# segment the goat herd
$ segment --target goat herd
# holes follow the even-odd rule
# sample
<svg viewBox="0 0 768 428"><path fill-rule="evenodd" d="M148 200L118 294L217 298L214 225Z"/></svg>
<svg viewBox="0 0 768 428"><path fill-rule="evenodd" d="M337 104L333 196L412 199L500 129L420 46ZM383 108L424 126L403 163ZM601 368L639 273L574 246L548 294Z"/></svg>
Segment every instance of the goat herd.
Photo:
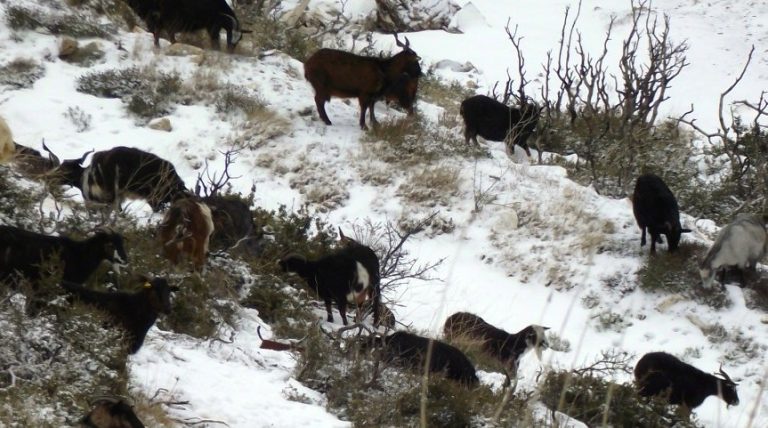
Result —
<svg viewBox="0 0 768 428"><path fill-rule="evenodd" d="M144 198L156 213L169 206L158 229L159 248L174 265L188 259L197 270L203 269L210 243L227 250L250 238L255 228L249 207L240 201L216 196L199 199L189 191L171 163L155 155L134 148L118 147L93 153L89 166L82 166L90 152L77 159L61 161L44 143L45 157L37 150L12 142L7 124L0 118L0 133L8 134L5 145L0 135L0 158L27 176L44 177L51 183L79 188L87 205L104 204L119 208L125 198ZM83 302L101 309L126 331L129 353L138 352L148 331L160 313L171 312L170 294L175 290L164 278L144 278L140 292L99 292L82 286L104 260L118 266L129 262L121 234L103 229L82 240L40 234L5 225L0 227L0 280L13 286L21 280L40 281L45 260L57 257L62 266L61 288ZM315 91L315 100L320 119L331 125L324 105L333 97L357 97L360 105L360 127L365 129L366 110L375 125L374 102L383 99L395 102L412 114L421 70L419 60L406 37L404 44L394 35L401 52L389 58L368 57L331 49L320 49L305 62L305 76ZM335 302L343 324L347 325L347 304L357 307L371 302L374 327L382 322L379 261L375 251L340 233L340 249L313 261L299 255L289 255L278 262L283 271L298 274L325 303L328 322L333 322L332 306ZM718 395L730 405L739 404L734 383L721 368L717 377L703 372L662 351L644 355L634 367L640 396L665 395L671 403L690 409L700 405L708 395ZM244 32L233 12L224 0L185 2L190 8L175 5L178 1L128 0L129 5L144 19L158 45L160 31L167 31L173 43L175 32L207 29L216 46L221 28L227 31L227 46L232 50ZM459 312L447 318L443 334L448 338L464 336L481 343L481 350L502 364L509 384L515 377L521 357L530 349L539 355L548 346L544 327L533 324L512 335L471 313ZM403 331L373 338L387 360L421 371L426 365L431 372L442 372L447 377L469 387L479 382L472 363L460 350L444 342ZM526 141L535 129L540 110L528 104L514 109L480 94L463 101L460 112L465 122L465 140L477 142L477 136L522 147L530 157ZM716 273L728 268L753 269L766 252L766 231L763 219L742 214L723 230L699 267L704 286L710 286ZM642 231L641 246L646 244L646 230L651 234L651 253L664 234L670 251L677 249L682 232L676 199L660 177L648 174L638 178L632 199L635 218ZM104 402L102 413L125 405L119 402ZM143 426L137 419L126 416L126 426ZM92 413L84 422L97 426Z"/></svg>

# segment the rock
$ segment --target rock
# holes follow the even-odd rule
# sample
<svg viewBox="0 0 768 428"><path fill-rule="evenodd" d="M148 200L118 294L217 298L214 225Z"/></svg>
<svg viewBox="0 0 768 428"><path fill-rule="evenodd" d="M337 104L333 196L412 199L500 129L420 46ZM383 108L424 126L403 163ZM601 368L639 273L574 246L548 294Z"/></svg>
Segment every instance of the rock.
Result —
<svg viewBox="0 0 768 428"><path fill-rule="evenodd" d="M75 54L78 50L79 45L77 41L70 37L64 36L61 40L59 44L59 52L58 57L62 59L69 57Z"/></svg>
<svg viewBox="0 0 768 428"><path fill-rule="evenodd" d="M675 294L668 297L663 300L656 306L656 310L661 313L664 313L670 308L676 304L688 300L683 295L679 294Z"/></svg>
<svg viewBox="0 0 768 428"><path fill-rule="evenodd" d="M186 44L180 43L175 43L166 47L163 51L167 56L184 56L203 55L203 49L198 47Z"/></svg>
<svg viewBox="0 0 768 428"><path fill-rule="evenodd" d="M164 117L164 118L155 119L151 121L147 126L151 129L168 132L172 132L172 127L171 123L169 119Z"/></svg>

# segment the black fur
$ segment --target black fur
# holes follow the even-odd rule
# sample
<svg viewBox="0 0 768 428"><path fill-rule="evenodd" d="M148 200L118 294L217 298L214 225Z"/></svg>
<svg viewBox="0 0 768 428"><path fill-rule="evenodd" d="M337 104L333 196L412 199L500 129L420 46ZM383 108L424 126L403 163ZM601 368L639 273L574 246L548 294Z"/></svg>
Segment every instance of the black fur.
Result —
<svg viewBox="0 0 768 428"><path fill-rule="evenodd" d="M465 139L468 144L471 139L478 145L477 136L479 135L489 141L506 141L510 133L515 138L508 142L510 151L515 144L524 149L527 155L531 156L527 141L534 131L537 125L539 116L539 109L532 105L525 105L521 108L510 107L492 98L482 95L477 95L463 100L460 109L460 113L465 123Z"/></svg>
<svg viewBox="0 0 768 428"><path fill-rule="evenodd" d="M40 264L57 255L63 266L63 280L78 283L84 283L94 272L104 260L111 262L127 262L127 256L123 244L123 237L116 233L100 231L89 238L80 241L64 237L59 237L40 234L9 226L0 226L0 280L14 279L18 276L35 281L41 278ZM115 259L115 253L119 258Z"/></svg>
<svg viewBox="0 0 768 428"><path fill-rule="evenodd" d="M686 363L667 353L661 352L646 353L638 362L634 370L634 375L638 388L639 396L667 396L670 404L685 405L689 410L698 407L709 395L719 395L729 405L738 405L739 401L735 383L704 372Z"/></svg>
<svg viewBox="0 0 768 428"><path fill-rule="evenodd" d="M214 231L210 239L210 247L212 251L228 250L234 246L243 247L251 254L258 254L258 243L253 235L256 228L250 208L242 201L236 197L216 196L200 198L211 209L214 226Z"/></svg>
<svg viewBox="0 0 768 428"><path fill-rule="evenodd" d="M108 400L104 399L96 402L90 412L79 422L86 427L93 428L144 428L145 426L139 419L131 406L122 400Z"/></svg>
<svg viewBox="0 0 768 428"><path fill-rule="evenodd" d="M383 360L396 363L415 371L423 371L429 346L432 342L431 357L429 361L429 372L434 373L443 372L447 378L468 386L473 386L477 384L478 380L474 366L469 360L459 349L438 340L423 337L403 331L399 331L379 339L383 349Z"/></svg>
<svg viewBox="0 0 768 428"><path fill-rule="evenodd" d="M309 288L316 291L320 298L325 302L328 322L333 322L332 303L335 301L344 325L347 325L346 310L348 302L347 295L352 292L360 293L364 290L358 275L357 262L354 258L347 254L341 253L335 253L311 262L300 256L292 255L280 260L279 265L284 272L292 272L297 274L305 280Z"/></svg>
<svg viewBox="0 0 768 428"><path fill-rule="evenodd" d="M242 33L250 31L241 29L235 13L225 0L127 0L128 4L147 25L149 31L153 33L155 46L159 46L160 33L166 31L172 44L176 42L175 34L179 32L192 32L205 29L208 33L214 47L219 49L219 34L222 29L226 30L228 50L233 51L240 39Z"/></svg>
<svg viewBox="0 0 768 428"><path fill-rule="evenodd" d="M656 243L662 243L660 235L664 234L667 238L669 252L675 251L679 244L681 234L690 231L682 228L680 223L678 203L674 195L661 178L653 174L645 174L638 177L632 198L633 212L638 225L642 229L641 246L646 245L646 228L651 236L651 244L650 253L656 253Z"/></svg>
<svg viewBox="0 0 768 428"><path fill-rule="evenodd" d="M371 248L343 235L340 230L341 240L343 247L339 252L352 258L363 265L367 271L371 282L370 287L370 299L372 303L373 317L374 326L378 326L380 322L381 302L381 295L380 284L381 280L380 273L380 265L378 257Z"/></svg>
<svg viewBox="0 0 768 428"><path fill-rule="evenodd" d="M155 278L144 284L141 290L133 293L125 292L108 292L92 290L71 282L62 282L62 287L74 296L77 300L102 310L118 325L126 331L129 346L128 350L131 354L135 353L141 348L147 332L154 324L160 313L169 314L171 310L170 293L176 289L169 286L165 278Z"/></svg>
<svg viewBox="0 0 768 428"><path fill-rule="evenodd" d="M81 165L88 153L79 159L64 160L54 171L59 184L80 188L86 201L108 204L121 203L125 197L132 196L146 199L153 210L157 212L165 205L181 197L190 195L184 183L171 163L153 154L134 148L120 146L108 150L94 153L89 166L85 168Z"/></svg>

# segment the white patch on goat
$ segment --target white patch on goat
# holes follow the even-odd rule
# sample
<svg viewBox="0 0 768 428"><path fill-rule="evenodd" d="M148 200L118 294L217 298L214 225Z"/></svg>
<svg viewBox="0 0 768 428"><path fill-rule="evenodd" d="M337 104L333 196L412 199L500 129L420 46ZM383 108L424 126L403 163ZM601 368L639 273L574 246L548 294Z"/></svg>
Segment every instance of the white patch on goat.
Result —
<svg viewBox="0 0 768 428"><path fill-rule="evenodd" d="M0 117L0 164L6 163L10 161L15 151L15 145L10 128L2 117Z"/></svg>
<svg viewBox="0 0 768 428"><path fill-rule="evenodd" d="M81 185L83 194L85 199L100 202L108 202L108 196L102 187L96 182L95 175L94 166L92 165L83 171Z"/></svg>
<svg viewBox="0 0 768 428"><path fill-rule="evenodd" d="M539 361L543 360L542 359L542 349L546 341L545 330L548 328L536 325L532 325L536 335L535 343L527 343L528 346L526 350L534 349L536 355Z"/></svg>
<svg viewBox="0 0 768 428"><path fill-rule="evenodd" d="M347 298L348 302L353 303L357 303L361 297L365 295L367 289L371 284L369 272L360 262L356 262L357 276L357 282L354 286L354 289L347 294Z"/></svg>
<svg viewBox="0 0 768 428"><path fill-rule="evenodd" d="M208 205L200 202L196 202L201 212L206 225L207 235L204 239L204 247L205 253L209 253L209 247L210 237L214 231L214 224L212 218L212 211Z"/></svg>

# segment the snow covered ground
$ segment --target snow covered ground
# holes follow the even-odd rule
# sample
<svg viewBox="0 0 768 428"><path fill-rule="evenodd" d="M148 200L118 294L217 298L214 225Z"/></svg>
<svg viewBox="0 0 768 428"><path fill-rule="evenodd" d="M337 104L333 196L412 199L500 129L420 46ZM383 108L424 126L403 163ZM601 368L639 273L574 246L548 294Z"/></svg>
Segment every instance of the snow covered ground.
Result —
<svg viewBox="0 0 768 428"><path fill-rule="evenodd" d="M601 350L618 347L638 355L659 349L680 355L706 371L715 371L720 362L739 384L740 406L729 408L712 396L695 412L706 426L739 427L768 427L768 397L761 391L768 375L764 354L768 344L764 314L746 308L741 288L727 287L732 306L720 311L688 301L670 302L667 295L652 295L634 288L635 273L648 256L641 248L629 201L608 199L570 181L562 168L536 165L518 157L511 162L500 143L490 143L492 158L473 163L460 160L459 193L440 214L456 224L453 233L415 238L407 250L424 262L447 258L435 276L442 281L414 282L398 289L396 319L439 337L444 319L456 310L470 311L511 332L530 324L543 324L572 344L569 352L545 352L543 365L565 368L591 361ZM87 71L148 64L189 77L200 67L187 57L170 57L154 49L147 33L120 33L120 45L102 41L107 60L86 69L57 60L57 37L26 31L17 39L3 21L0 25L0 65L21 57L43 62L45 74L32 88L0 92L0 114L10 124L17 142L39 148L43 139L62 158L80 157L86 150L125 145L147 150L171 161L190 187L205 158L215 168L224 164L220 151L241 135L246 124L220 116L211 105L178 106L169 116L174 131L163 133L136 123L119 100L98 98L76 91L76 79ZM340 205L331 205L326 220L331 224L392 220L413 209L397 193L398 186L409 178L403 171L391 171L392 183L385 188L363 183L354 163L366 156L357 122L358 104L333 100L326 108L335 125L327 128L315 115L312 88L304 81L301 62L279 53L260 59L239 57L223 58L213 70L219 79L240 85L263 99L288 125L284 133L259 140L256 148L242 152L233 168L236 190L246 193L256 184L256 204L268 209L300 206L315 185L343 188ZM323 397L290 378L296 361L287 354L259 349L255 329L261 323L255 311L245 310L231 342L198 341L152 328L144 348L129 360L132 386L151 395L161 387L189 405L174 416L222 421L233 427L346 426L325 410ZM768 77L767 2L755 1L736 3L723 0L670 0L653 4L654 11L671 15L672 38L689 42L688 66L674 82L665 113L680 114L694 104L701 127L714 128L719 93L732 83L753 43L757 49L752 65L730 99L756 99ZM468 74L440 71L442 77L477 82L482 94L514 67L514 52L503 29L508 20L522 36L529 78L538 81L547 50L556 49L564 8L576 2L563 0L501 2L497 0L462 1L454 22L463 34L430 31L407 34L425 69L440 60L470 61L479 71ZM626 29L629 1L584 1L578 26L588 46L598 51L611 16L618 17L610 48L615 53ZM731 335L749 339L760 357L749 359L729 341L711 343L698 325L725 325ZM501 177L491 190L496 200L473 213L473 193L487 186L489 175ZM522 360L520 388L533 388L533 376L542 364L530 354ZM90 129L80 133L65 113L75 105L92 117ZM374 6L373 0L355 0L346 7L350 16L368 15ZM601 313L621 316L623 328L605 330L599 321ZM145 205L134 201L130 208L143 221L157 221ZM392 36L377 35L377 48L395 47ZM402 116L379 103L379 119ZM710 232L697 230L688 239L706 239ZM419 110L436 113L440 108L421 103ZM583 305L586 296L597 296L597 305ZM311 9L334 1L312 0ZM15 4L35 4L30 0L13 0ZM4 14L9 2L0 3L0 14ZM599 252L596 243L612 249ZM694 228L694 218L683 222Z"/></svg>

